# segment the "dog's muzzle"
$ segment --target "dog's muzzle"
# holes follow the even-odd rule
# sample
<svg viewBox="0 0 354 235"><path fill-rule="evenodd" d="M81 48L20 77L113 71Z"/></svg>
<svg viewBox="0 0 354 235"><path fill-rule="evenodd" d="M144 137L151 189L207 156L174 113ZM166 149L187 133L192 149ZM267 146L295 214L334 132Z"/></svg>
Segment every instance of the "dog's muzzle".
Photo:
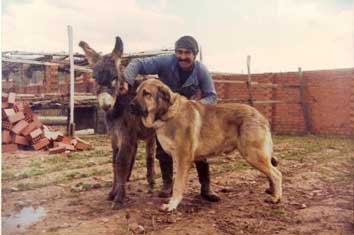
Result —
<svg viewBox="0 0 354 235"><path fill-rule="evenodd" d="M133 101L132 101L129 106L130 112L135 115L140 116L146 117L148 114L149 113L140 106L140 105Z"/></svg>

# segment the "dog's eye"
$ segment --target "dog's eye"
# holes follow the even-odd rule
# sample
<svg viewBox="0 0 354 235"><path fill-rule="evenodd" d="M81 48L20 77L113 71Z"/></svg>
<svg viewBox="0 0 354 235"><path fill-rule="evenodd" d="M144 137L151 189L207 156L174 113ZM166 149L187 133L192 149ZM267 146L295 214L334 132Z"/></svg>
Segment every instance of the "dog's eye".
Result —
<svg viewBox="0 0 354 235"><path fill-rule="evenodd" d="M143 96L146 97L151 97L151 93L150 93L145 90L143 90Z"/></svg>

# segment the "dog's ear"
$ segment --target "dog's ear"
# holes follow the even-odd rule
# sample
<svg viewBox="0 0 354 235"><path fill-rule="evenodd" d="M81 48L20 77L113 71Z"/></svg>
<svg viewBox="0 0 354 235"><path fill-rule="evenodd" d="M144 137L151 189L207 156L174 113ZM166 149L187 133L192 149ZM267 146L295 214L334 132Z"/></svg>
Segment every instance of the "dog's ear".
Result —
<svg viewBox="0 0 354 235"><path fill-rule="evenodd" d="M100 57L100 54L98 53L93 49L85 42L80 40L79 45L83 50L88 61L91 67L95 64L96 64Z"/></svg>
<svg viewBox="0 0 354 235"><path fill-rule="evenodd" d="M166 101L168 105L171 105L172 104L171 100L171 96L170 91L167 87L163 86L159 86L158 89L158 98L160 98L165 101Z"/></svg>
<svg viewBox="0 0 354 235"><path fill-rule="evenodd" d="M158 89L156 97L156 107L157 107L155 115L155 120L161 119L162 121L162 117L167 113L170 106L172 105L170 91L167 87L163 86L159 86Z"/></svg>

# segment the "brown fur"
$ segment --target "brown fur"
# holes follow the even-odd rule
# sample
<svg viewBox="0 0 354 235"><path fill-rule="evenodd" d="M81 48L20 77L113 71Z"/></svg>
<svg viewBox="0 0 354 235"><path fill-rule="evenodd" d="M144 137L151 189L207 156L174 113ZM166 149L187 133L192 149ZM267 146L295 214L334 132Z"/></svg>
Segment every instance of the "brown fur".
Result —
<svg viewBox="0 0 354 235"><path fill-rule="evenodd" d="M273 147L269 124L268 122L257 110L250 106L242 104L226 104L204 105L198 102L188 100L184 97L172 92L168 87L161 82L155 79L151 79L143 82L138 88L137 95L133 101L142 110L146 111L148 115L141 118L145 126L155 128L157 136L164 150L172 156L176 166L176 174L172 197L167 205L165 203L161 209L169 211L176 209L182 198L185 187L187 181L188 171L195 160L198 160L222 153L229 152L237 149L250 165L264 173L268 179L271 186L266 191L272 195L272 202L276 203L280 201L282 194L282 176L279 170L274 166L276 161L272 156Z"/></svg>

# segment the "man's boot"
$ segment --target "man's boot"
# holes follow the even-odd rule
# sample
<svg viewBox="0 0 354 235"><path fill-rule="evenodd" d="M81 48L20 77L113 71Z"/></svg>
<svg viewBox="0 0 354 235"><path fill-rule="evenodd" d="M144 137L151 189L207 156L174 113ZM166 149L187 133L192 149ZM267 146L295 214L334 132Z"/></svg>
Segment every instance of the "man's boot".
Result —
<svg viewBox="0 0 354 235"><path fill-rule="evenodd" d="M172 159L169 161L165 159L161 160L159 160L163 184L162 189L158 195L158 196L162 198L166 198L171 197L172 193L173 183L173 164Z"/></svg>
<svg viewBox="0 0 354 235"><path fill-rule="evenodd" d="M220 197L216 194L210 190L210 182L209 165L207 161L205 160L201 160L203 161L196 161L195 164L197 169L200 185L201 183L201 196L208 201L212 202L216 202L220 200Z"/></svg>
<svg viewBox="0 0 354 235"><path fill-rule="evenodd" d="M162 190L160 192L158 196L163 198L167 198L171 196L172 195L173 183L173 162L172 157L167 154L162 148L157 138L156 139L157 143L156 152L156 158L159 160L161 173L163 184Z"/></svg>

